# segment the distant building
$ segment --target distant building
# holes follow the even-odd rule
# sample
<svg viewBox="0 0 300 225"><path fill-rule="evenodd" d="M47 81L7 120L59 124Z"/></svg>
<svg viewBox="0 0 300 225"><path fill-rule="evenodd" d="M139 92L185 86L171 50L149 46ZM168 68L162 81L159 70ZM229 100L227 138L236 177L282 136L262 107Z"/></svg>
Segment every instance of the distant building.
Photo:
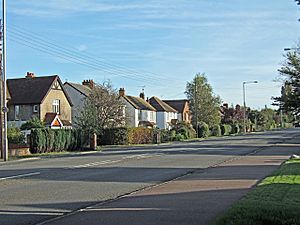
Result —
<svg viewBox="0 0 300 225"><path fill-rule="evenodd" d="M177 116L179 122L183 121L187 123L191 123L191 114L189 106L189 101L186 99L182 99L184 100L162 100L173 108L177 110L178 116L178 118Z"/></svg>
<svg viewBox="0 0 300 225"><path fill-rule="evenodd" d="M156 125L156 112L155 108L148 103L145 99L145 97L144 93L140 93L140 97L131 96L127 96L125 93L125 89L124 88L120 88L119 93L119 95L124 103L125 108L124 108L126 120L127 125L133 127L155 127Z"/></svg>
<svg viewBox="0 0 300 225"><path fill-rule="evenodd" d="M70 97L71 100L73 104L72 111L72 120L76 125L76 117L78 117L80 113L84 106L84 101L86 97L90 94L95 85L93 80L84 80L82 83L82 84L67 82L64 83L64 87Z"/></svg>
<svg viewBox="0 0 300 225"><path fill-rule="evenodd" d="M157 120L157 126L161 129L169 129L174 125L177 123L177 111L169 105L157 97L153 97L149 99L149 103L156 109L157 113L156 122Z"/></svg>
<svg viewBox="0 0 300 225"><path fill-rule="evenodd" d="M54 128L70 127L72 124L71 112L72 102L63 86L61 81L58 75L38 77L35 76L34 73L28 72L25 78L13 79L7 79L7 85L10 97L7 104L9 109L8 116L8 123L10 126L13 122L18 128L24 123L34 117L35 117L45 122L47 126ZM52 119L59 118L59 122L51 123L49 116L50 113L56 116Z"/></svg>

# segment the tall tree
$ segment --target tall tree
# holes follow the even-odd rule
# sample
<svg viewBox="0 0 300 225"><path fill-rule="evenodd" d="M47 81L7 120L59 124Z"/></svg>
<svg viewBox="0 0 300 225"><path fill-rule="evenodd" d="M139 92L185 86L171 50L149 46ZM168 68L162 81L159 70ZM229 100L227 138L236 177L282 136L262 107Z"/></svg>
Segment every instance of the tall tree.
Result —
<svg viewBox="0 0 300 225"><path fill-rule="evenodd" d="M300 55L299 50L292 52L288 52L285 56L285 61L281 68L278 70L280 75L283 77L284 83L282 87L281 95L282 96L273 98L274 102L274 106L275 105L279 106L281 110L282 109L288 112L289 111L293 112L294 115L299 115L300 113Z"/></svg>
<svg viewBox="0 0 300 225"><path fill-rule="evenodd" d="M196 127L196 121L199 122L201 121L206 123L210 126L212 126L220 123L221 119L220 111L220 107L221 101L219 96L214 95L213 90L206 77L204 73L199 73L195 75L192 81L187 83L185 93L190 101L190 105L192 114L192 121L194 126Z"/></svg>
<svg viewBox="0 0 300 225"><path fill-rule="evenodd" d="M78 117L77 117L75 122L77 126L86 131L91 132L95 132L98 134L102 133L103 129L108 128L124 125L124 119L125 121L124 112L124 106L121 101L117 92L112 86L111 83L107 83L101 84L96 84L89 95L85 100L84 106Z"/></svg>

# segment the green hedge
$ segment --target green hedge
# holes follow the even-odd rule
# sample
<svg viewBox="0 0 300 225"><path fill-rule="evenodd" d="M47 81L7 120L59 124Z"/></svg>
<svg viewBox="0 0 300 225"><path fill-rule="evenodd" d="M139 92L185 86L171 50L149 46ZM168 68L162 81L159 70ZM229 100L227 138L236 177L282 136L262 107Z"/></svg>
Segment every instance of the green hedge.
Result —
<svg viewBox="0 0 300 225"><path fill-rule="evenodd" d="M44 153L64 151L80 150L83 145L84 136L82 130L68 129L60 129L58 130L46 128L36 128L31 130L30 140L30 149L31 153Z"/></svg>
<svg viewBox="0 0 300 225"><path fill-rule="evenodd" d="M220 128L221 128L221 134L225 136L231 134L232 127L231 126L231 125L226 124L222 124Z"/></svg>
<svg viewBox="0 0 300 225"><path fill-rule="evenodd" d="M218 136L218 137L222 135L220 125L214 125L211 130L211 135L214 136Z"/></svg>
<svg viewBox="0 0 300 225"><path fill-rule="evenodd" d="M153 138L152 129L141 127L137 127L133 128L129 128L128 133L128 143L131 144L149 144L153 142Z"/></svg>
<svg viewBox="0 0 300 225"><path fill-rule="evenodd" d="M231 134L238 134L240 132L240 128L238 124L232 124L231 127Z"/></svg>
<svg viewBox="0 0 300 225"><path fill-rule="evenodd" d="M198 137L202 138L206 138L209 137L210 133L209 126L204 122L200 122L198 125Z"/></svg>
<svg viewBox="0 0 300 225"><path fill-rule="evenodd" d="M104 129L102 135L98 137L98 145L124 145L128 144L128 128L124 127L119 127L121 128L112 128Z"/></svg>

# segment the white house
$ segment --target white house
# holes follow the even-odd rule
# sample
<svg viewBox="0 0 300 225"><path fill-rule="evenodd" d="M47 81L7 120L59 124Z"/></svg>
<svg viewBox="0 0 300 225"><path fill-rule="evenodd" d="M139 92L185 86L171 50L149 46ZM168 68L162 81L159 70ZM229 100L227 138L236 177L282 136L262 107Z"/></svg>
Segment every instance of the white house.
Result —
<svg viewBox="0 0 300 225"><path fill-rule="evenodd" d="M157 126L161 129L170 129L173 123L174 125L177 121L177 110L176 110L163 101L157 97L153 97L149 99L149 103L155 108L157 112L157 116L156 120Z"/></svg>
<svg viewBox="0 0 300 225"><path fill-rule="evenodd" d="M126 124L132 127L140 127L138 126L147 127L155 127L156 125L156 111L154 107L153 107L145 100L144 93L141 93L139 97L125 95L125 90L124 88L120 88L119 93L120 96L123 100L125 107Z"/></svg>
<svg viewBox="0 0 300 225"><path fill-rule="evenodd" d="M67 82L64 83L64 87L68 94L73 104L72 111L72 121L76 121L76 118L79 114L81 110L84 106L84 101L94 87L94 83L93 80L84 80L82 83L82 84Z"/></svg>

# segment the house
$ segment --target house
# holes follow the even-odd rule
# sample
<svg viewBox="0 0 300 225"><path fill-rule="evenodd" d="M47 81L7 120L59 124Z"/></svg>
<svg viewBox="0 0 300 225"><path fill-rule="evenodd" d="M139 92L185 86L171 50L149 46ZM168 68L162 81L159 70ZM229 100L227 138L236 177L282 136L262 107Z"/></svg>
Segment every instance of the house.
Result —
<svg viewBox="0 0 300 225"><path fill-rule="evenodd" d="M68 94L73 104L72 111L72 120L74 124L76 120L76 119L79 115L81 110L84 106L84 101L85 99L90 93L94 87L95 85L93 80L84 80L82 83L82 84L67 82L64 83L64 87Z"/></svg>
<svg viewBox="0 0 300 225"><path fill-rule="evenodd" d="M182 99L184 100L162 100L173 108L177 110L178 115L177 117L179 122L183 121L187 123L191 123L191 114L189 106L189 101L186 99Z"/></svg>
<svg viewBox="0 0 300 225"><path fill-rule="evenodd" d="M176 124L177 120L177 111L169 105L157 97L153 97L149 99L149 103L156 109L157 113L157 126L161 129L169 129L173 126L172 125Z"/></svg>
<svg viewBox="0 0 300 225"><path fill-rule="evenodd" d="M34 117L44 121L46 126L53 128L71 127L71 111L72 103L67 93L64 88L58 75L38 77L35 76L34 73L28 72L25 78L13 79L7 79L7 85L10 96L7 104L9 109L8 114L8 123L10 126L13 122L18 128L24 123Z"/></svg>
<svg viewBox="0 0 300 225"><path fill-rule="evenodd" d="M144 93L141 93L139 97L125 95L125 90L124 88L120 88L119 93L119 95L124 103L125 107L125 113L126 121L127 125L128 125L132 127L140 127L138 126L147 127L151 127L151 128L156 126L156 112L155 108L148 103L145 99L145 97Z"/></svg>

